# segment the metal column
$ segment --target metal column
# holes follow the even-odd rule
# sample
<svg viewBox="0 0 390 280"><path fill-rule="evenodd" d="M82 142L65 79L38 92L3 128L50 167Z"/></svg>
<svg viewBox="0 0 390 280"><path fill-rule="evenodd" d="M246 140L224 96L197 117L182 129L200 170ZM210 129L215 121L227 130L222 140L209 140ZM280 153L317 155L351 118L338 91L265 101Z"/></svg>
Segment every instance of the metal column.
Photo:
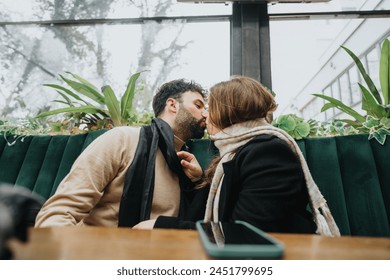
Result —
<svg viewBox="0 0 390 280"><path fill-rule="evenodd" d="M267 3L260 3L256 4L250 3L233 3L233 13L231 31L231 75L243 75L251 77L257 80L270 89L272 89L271 74L270 43L269 21L269 17L267 9Z"/></svg>

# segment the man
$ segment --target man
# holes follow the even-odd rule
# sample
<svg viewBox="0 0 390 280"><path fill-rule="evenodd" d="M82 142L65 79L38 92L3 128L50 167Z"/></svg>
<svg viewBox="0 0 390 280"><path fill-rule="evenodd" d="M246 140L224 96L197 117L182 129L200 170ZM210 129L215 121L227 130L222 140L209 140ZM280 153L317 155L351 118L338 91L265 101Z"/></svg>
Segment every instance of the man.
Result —
<svg viewBox="0 0 390 280"><path fill-rule="evenodd" d="M153 100L153 109L156 117L150 126L138 127L118 127L111 130L101 136L88 146L75 162L69 174L63 179L56 192L44 205L37 216L35 227L79 225L112 226L126 226L131 227L144 220L155 219L159 216L173 216L178 217L186 215L186 206L193 195L195 182L201 178L202 172L195 158L188 153L180 154L183 158L179 160L177 153L188 139L202 137L205 129L205 119L203 115L205 111L204 91L199 85L181 80L174 80L161 86Z"/></svg>

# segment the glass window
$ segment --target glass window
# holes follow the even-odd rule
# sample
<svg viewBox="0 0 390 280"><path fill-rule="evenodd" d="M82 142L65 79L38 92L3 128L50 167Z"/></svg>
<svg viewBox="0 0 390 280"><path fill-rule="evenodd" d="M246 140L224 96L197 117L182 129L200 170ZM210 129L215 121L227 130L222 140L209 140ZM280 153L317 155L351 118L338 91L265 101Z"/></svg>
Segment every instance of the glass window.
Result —
<svg viewBox="0 0 390 280"><path fill-rule="evenodd" d="M340 89L338 81L339 80L335 80L332 84L332 97L341 101L342 102L343 102L342 95L341 97Z"/></svg>
<svg viewBox="0 0 390 280"><path fill-rule="evenodd" d="M335 114L335 108L330 108L332 109L329 109L325 111L326 113L326 119L328 120L332 118ZM323 91L325 95L330 96L332 96L332 89L330 86L328 87ZM326 100L325 103L328 103Z"/></svg>
<svg viewBox="0 0 390 280"><path fill-rule="evenodd" d="M358 83L360 82L359 80L359 76L357 67L355 65L347 72L349 73L350 83L351 98L352 104L360 103L361 101L361 94L360 89Z"/></svg>
<svg viewBox="0 0 390 280"><path fill-rule="evenodd" d="M347 105L351 105L352 103L352 101L350 89L350 84L349 79L348 72L346 72L339 78L340 90L341 95L342 97L343 103Z"/></svg>
<svg viewBox="0 0 390 280"><path fill-rule="evenodd" d="M367 68L366 70L368 74L371 78L378 90L380 90L379 71L379 63L380 53L377 48L373 48L366 56L367 64ZM365 83L364 85L367 87Z"/></svg>
<svg viewBox="0 0 390 280"><path fill-rule="evenodd" d="M331 82L331 80L321 78L322 83L318 82L318 86L307 91L305 86L316 81L312 81L313 76L320 70L323 65L323 56L333 48L331 47L335 34L341 32L342 28L347 24L347 20L335 20L330 22L327 20L314 20L310 21L300 20L295 21L270 21L271 50L271 55L272 87L279 97L278 102L281 109L285 108L293 97L299 94L308 95L318 92L325 86ZM297 104L298 108L304 104ZM335 50L339 49L340 45Z"/></svg>
<svg viewBox="0 0 390 280"><path fill-rule="evenodd" d="M270 13L299 13L303 11L308 12L312 12L335 11L350 11L357 10L368 0L332 0L332 1L320 3L304 3L306 4L298 3L292 3L281 5L271 5L269 8ZM299 2L304 2L303 0ZM306 1L309 2L311 1Z"/></svg>
<svg viewBox="0 0 390 280"><path fill-rule="evenodd" d="M128 18L172 16L217 15L230 15L232 10L231 5L217 4L210 4L202 5L191 3L179 3L175 0L110 0L112 1L96 0L83 1L77 0L57 1L49 0L4 0L0 2L0 20L25 21L54 20L85 19L119 19Z"/></svg>
<svg viewBox="0 0 390 280"><path fill-rule="evenodd" d="M301 111L302 117L305 119L309 119L313 117L312 112L312 108L313 100L311 100Z"/></svg>
<svg viewBox="0 0 390 280"><path fill-rule="evenodd" d="M311 118L319 121L323 121L326 120L326 116L325 113L321 113L321 109L325 103L323 99L317 98L316 97L313 101L313 110Z"/></svg>
<svg viewBox="0 0 390 280"><path fill-rule="evenodd" d="M291 112L291 108L303 108L307 103L311 94L320 92L353 65L353 59L339 46L345 46L359 56L365 53L375 44L383 41L384 36L389 34L390 19L385 17L377 18L345 18L341 15L324 17L312 16L306 18L297 14L301 13L341 11L359 11L386 10L390 9L390 1L358 0L333 0L325 3L289 4L277 4L268 6L271 17L270 28L271 41L272 87L277 94L279 109L274 114L286 114ZM353 96L345 101L346 95L342 94L341 99L347 103L360 102L360 90L357 84L352 82L351 91ZM346 80L342 80L342 88L343 92L346 88ZM282 19L281 13L290 13ZM361 61L366 65L366 61ZM289 105L294 102L294 106Z"/></svg>
<svg viewBox="0 0 390 280"><path fill-rule="evenodd" d="M319 120L317 121L322 121L326 120L326 116L324 113L320 113L321 111L322 106L323 108L324 103L323 99L315 97L301 110L301 114L303 118L307 120L312 119Z"/></svg>
<svg viewBox="0 0 390 280"><path fill-rule="evenodd" d="M2 83L0 107L4 116L24 117L34 115L41 110L46 110L50 107L58 104L48 102L57 98L55 90L41 86L46 83L60 83L58 75L68 71L78 74L99 87L110 84L118 96L123 95L129 76L138 71L145 71L141 76L140 81L143 86L142 94L138 94L134 102L139 110L151 110L151 102L153 93L160 84L172 79L183 78L196 81L206 87L222 80L228 79L230 72L229 56L230 30L229 22L195 23L187 23L180 21L163 22L162 23L150 22L143 24L134 24L70 26L39 27L35 26L10 26L0 29L0 79Z"/></svg>
<svg viewBox="0 0 390 280"><path fill-rule="evenodd" d="M310 118L309 114L308 113L307 106L301 109L301 114L304 119L306 119Z"/></svg>

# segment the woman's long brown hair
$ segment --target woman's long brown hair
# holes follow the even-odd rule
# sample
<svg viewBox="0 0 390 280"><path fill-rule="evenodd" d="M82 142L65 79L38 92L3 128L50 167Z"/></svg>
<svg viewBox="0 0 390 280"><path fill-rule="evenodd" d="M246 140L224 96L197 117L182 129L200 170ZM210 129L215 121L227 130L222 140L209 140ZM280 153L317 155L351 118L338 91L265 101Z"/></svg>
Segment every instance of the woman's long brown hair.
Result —
<svg viewBox="0 0 390 280"><path fill-rule="evenodd" d="M261 84L257 81L251 78L243 76L233 76L230 80L221 82L215 85L211 88L208 100L209 110L209 121L216 127L223 129L232 125L259 118L266 118L268 114L276 110L277 105L272 94ZM206 171L204 181L198 186L201 188L210 185L215 172L215 170L221 158L219 156L213 159Z"/></svg>

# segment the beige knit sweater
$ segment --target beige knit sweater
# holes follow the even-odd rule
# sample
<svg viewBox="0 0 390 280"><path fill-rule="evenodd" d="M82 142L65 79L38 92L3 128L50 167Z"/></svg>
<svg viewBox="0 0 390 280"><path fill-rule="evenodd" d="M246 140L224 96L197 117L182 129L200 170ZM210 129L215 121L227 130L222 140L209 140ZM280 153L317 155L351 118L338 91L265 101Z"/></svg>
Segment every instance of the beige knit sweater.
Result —
<svg viewBox="0 0 390 280"><path fill-rule="evenodd" d="M40 227L81 225L108 226L117 226L119 206L123 189L125 174L133 159L138 143L140 131L140 127L117 127L107 132L90 144L74 163L69 174L63 179L54 195L48 199L37 216L35 226ZM155 176L155 184L151 214L151 219L155 218L160 215L171 216L178 216L180 199L180 191L178 178L168 167L160 150L157 153Z"/></svg>

